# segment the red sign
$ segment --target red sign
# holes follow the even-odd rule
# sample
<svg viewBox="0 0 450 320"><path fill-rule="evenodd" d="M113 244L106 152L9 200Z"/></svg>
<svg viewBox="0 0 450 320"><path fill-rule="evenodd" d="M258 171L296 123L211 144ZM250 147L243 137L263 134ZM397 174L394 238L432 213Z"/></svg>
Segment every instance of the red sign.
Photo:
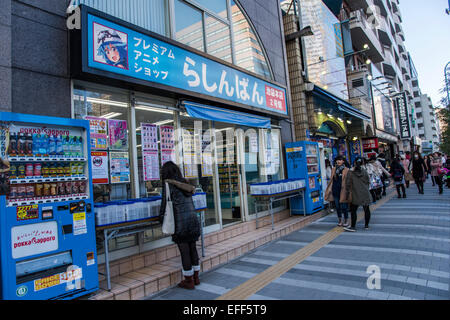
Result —
<svg viewBox="0 0 450 320"><path fill-rule="evenodd" d="M267 106L274 109L285 113L286 111L286 104L284 92L282 91L267 85L265 85L266 102Z"/></svg>
<svg viewBox="0 0 450 320"><path fill-rule="evenodd" d="M362 140L363 144L363 148L364 150L369 149L374 149L378 148L378 138L375 138L371 139L364 139Z"/></svg>

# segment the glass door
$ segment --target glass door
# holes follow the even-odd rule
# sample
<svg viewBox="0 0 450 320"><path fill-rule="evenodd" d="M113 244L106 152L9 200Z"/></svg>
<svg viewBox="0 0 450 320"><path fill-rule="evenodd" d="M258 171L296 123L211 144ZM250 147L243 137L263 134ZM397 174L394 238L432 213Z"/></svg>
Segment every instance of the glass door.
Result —
<svg viewBox="0 0 450 320"><path fill-rule="evenodd" d="M222 225L225 226L237 222L241 222L244 215L244 210L242 200L242 173L239 160L239 154L238 141L239 137L235 133L235 128L233 125L216 123L215 127L218 169L220 196L220 203L222 211Z"/></svg>

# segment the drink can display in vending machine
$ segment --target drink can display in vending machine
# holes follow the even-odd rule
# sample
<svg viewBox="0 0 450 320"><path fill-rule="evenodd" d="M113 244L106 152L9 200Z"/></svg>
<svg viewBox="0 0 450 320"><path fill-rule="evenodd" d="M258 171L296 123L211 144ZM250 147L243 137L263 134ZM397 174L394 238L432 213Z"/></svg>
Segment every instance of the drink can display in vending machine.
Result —
<svg viewBox="0 0 450 320"><path fill-rule="evenodd" d="M20 199L24 199L26 196L26 191L27 193L26 186L27 185L18 185L17 188L17 197L15 198Z"/></svg>
<svg viewBox="0 0 450 320"><path fill-rule="evenodd" d="M41 183L39 183L35 185L35 196L38 197L42 197L43 195L43 191L44 185Z"/></svg>
<svg viewBox="0 0 450 320"><path fill-rule="evenodd" d="M40 163L35 163L34 166L34 175L35 177L39 177L42 176L42 164Z"/></svg>
<svg viewBox="0 0 450 320"><path fill-rule="evenodd" d="M73 183L72 181L72 194L77 194L81 193L79 191L79 183L78 181L74 181Z"/></svg>
<svg viewBox="0 0 450 320"><path fill-rule="evenodd" d="M18 187L16 186L11 186L10 189L9 199L17 199L18 193Z"/></svg>
<svg viewBox="0 0 450 320"><path fill-rule="evenodd" d="M58 182L57 185L57 195L60 196L64 196L66 194L65 189L65 187L64 182Z"/></svg>
<svg viewBox="0 0 450 320"><path fill-rule="evenodd" d="M25 173L26 177L32 177L34 174L34 167L33 163L27 163L25 166Z"/></svg>
<svg viewBox="0 0 450 320"><path fill-rule="evenodd" d="M67 195L71 195L72 193L72 182L68 181L66 182L65 183L65 194Z"/></svg>
<svg viewBox="0 0 450 320"><path fill-rule="evenodd" d="M26 197L29 198L34 198L35 194L35 190L34 185L27 185L26 188Z"/></svg>

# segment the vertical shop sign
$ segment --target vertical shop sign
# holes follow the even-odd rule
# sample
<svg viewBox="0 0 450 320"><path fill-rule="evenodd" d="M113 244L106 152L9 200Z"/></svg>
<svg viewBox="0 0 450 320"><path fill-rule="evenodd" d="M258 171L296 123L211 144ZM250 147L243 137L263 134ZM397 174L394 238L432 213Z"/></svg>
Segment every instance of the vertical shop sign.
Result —
<svg viewBox="0 0 450 320"><path fill-rule="evenodd" d="M405 92L404 92L399 95L399 96L395 98L395 103L396 105L399 118L400 132L402 140L403 139L409 139L411 138L411 134L409 117L408 113L406 96Z"/></svg>
<svg viewBox="0 0 450 320"><path fill-rule="evenodd" d="M108 148L107 139L107 119L87 116L84 118L89 121L90 127L90 137L91 149L100 150L104 150Z"/></svg>

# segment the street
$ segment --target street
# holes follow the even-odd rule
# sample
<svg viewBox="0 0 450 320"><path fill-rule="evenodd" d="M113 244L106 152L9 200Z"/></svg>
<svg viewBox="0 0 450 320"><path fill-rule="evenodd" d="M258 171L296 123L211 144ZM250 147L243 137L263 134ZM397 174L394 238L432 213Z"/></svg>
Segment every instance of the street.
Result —
<svg viewBox="0 0 450 320"><path fill-rule="evenodd" d="M201 284L192 291L174 287L149 298L157 300L200 300L227 299L272 300L407 300L415 299L446 300L450 298L449 288L450 280L450 190L445 187L443 195L438 195L438 188L432 186L429 179L425 185L425 195L419 195L413 183L407 191L407 199L398 199L394 189L389 189L388 196L371 206L372 216L369 230L364 230L364 219L360 209L356 233L348 233L336 226L337 222L336 214L331 214L304 228L259 248L225 265L200 275ZM297 258L301 263L291 262Z"/></svg>

